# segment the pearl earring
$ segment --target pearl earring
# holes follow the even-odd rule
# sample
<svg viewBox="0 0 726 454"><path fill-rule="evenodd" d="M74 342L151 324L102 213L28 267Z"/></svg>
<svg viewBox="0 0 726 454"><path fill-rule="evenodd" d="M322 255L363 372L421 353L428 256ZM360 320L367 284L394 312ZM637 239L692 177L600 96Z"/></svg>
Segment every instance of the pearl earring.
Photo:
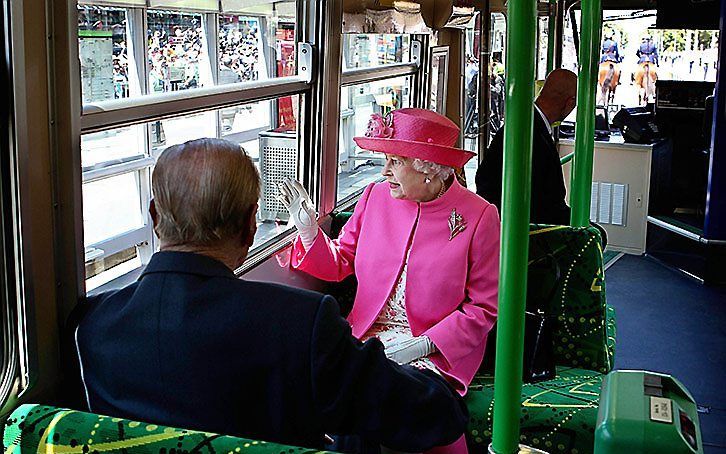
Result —
<svg viewBox="0 0 726 454"><path fill-rule="evenodd" d="M432 180L428 177L426 177L424 181L425 181L425 184L429 184L431 181Z"/></svg>

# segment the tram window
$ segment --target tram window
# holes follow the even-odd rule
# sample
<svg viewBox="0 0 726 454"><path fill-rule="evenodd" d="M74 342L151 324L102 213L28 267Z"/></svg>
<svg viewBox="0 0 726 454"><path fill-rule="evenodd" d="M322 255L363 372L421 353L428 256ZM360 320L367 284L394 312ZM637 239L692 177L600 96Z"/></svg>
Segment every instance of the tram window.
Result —
<svg viewBox="0 0 726 454"><path fill-rule="evenodd" d="M221 2L222 13L218 13L219 5L217 1L197 2L192 5L171 1L151 1L150 6L158 8L194 7L179 12L168 9L145 9L146 2L130 1L99 1L99 5L81 1L78 6L79 54L81 65L83 103L90 103L207 86L295 75L296 1L276 2L274 9L242 1L226 0ZM116 4L143 8L105 6Z"/></svg>
<svg viewBox="0 0 726 454"><path fill-rule="evenodd" d="M500 13L493 13L491 16L491 25L492 29L490 37L491 52L491 59L489 63L490 79L490 92L491 96L490 103L489 130L490 135L487 141L487 147L489 142L503 125L504 117L505 80L504 82L505 68L504 64L507 56L505 49L505 45L506 29L507 25L505 16ZM467 177L467 181L472 181Z"/></svg>
<svg viewBox="0 0 726 454"><path fill-rule="evenodd" d="M78 5L78 20L79 56L81 65L82 97L84 103L102 101L129 97L133 90L130 86L129 71L128 34L126 10L121 8L104 7L93 5Z"/></svg>
<svg viewBox="0 0 726 454"><path fill-rule="evenodd" d="M111 130L83 135L81 139L81 160L84 171L121 163L144 157L145 130L140 124Z"/></svg>
<svg viewBox="0 0 726 454"><path fill-rule="evenodd" d="M343 34L343 69L363 68L374 67L390 64L410 62L410 36L406 34Z"/></svg>
<svg viewBox="0 0 726 454"><path fill-rule="evenodd" d="M549 21L549 17L539 17L537 22L538 32L536 66L536 80L544 80L547 75L547 63L549 31L548 27Z"/></svg>
<svg viewBox="0 0 726 454"><path fill-rule="evenodd" d="M149 65L148 81L150 92L164 92L196 88L213 84L208 52L208 33L202 14L189 14L169 11L149 10L147 14L147 32L148 48L147 57Z"/></svg>
<svg viewBox="0 0 726 454"><path fill-rule="evenodd" d="M223 84L296 75L296 65L295 18L294 14L288 17L267 17L236 15L219 15L219 35L218 84Z"/></svg>
<svg viewBox="0 0 726 454"><path fill-rule="evenodd" d="M341 88L341 112L337 199L339 203L359 191L368 184L382 178L380 173L384 159L383 155L359 149L355 144L352 137L364 135L371 114L377 113L385 115L392 110L404 107L411 107L411 98L410 94L411 76L401 77L349 86Z"/></svg>
<svg viewBox="0 0 726 454"><path fill-rule="evenodd" d="M150 126L150 134L151 152L152 156L157 157L165 148L169 146L183 143L187 141L203 137L214 137L217 135L216 116L216 112L202 112L168 119L164 119L154 122Z"/></svg>
<svg viewBox="0 0 726 454"><path fill-rule="evenodd" d="M253 132L255 137L260 130L268 129L270 124L270 115L272 115L275 106L271 102L264 102L254 103L222 109L220 112L221 130L223 137L240 142L246 142L240 136L249 131ZM293 104L290 98L288 97L282 104ZM289 112L296 118L298 113Z"/></svg>
<svg viewBox="0 0 726 454"><path fill-rule="evenodd" d="M146 217L141 194L141 186L138 180L144 177L140 172L131 172L83 184L84 212L84 242L86 247L104 240L144 226Z"/></svg>
<svg viewBox="0 0 726 454"><path fill-rule="evenodd" d="M263 101L155 121L140 125L82 135L82 156L93 156L95 142L105 141L103 151L110 153L102 158L94 157L95 161L106 159L106 165L84 168L83 200L84 206L84 237L87 292L143 265L157 247L147 210L151 195L151 174L155 160L169 146L202 137L220 137L239 143L250 156L260 172L263 181L258 220L258 228L253 250L286 231L287 211L276 199L277 193L276 183L286 176L297 178L298 158L297 118L300 99L298 95ZM146 139L133 142L123 139L135 128L149 133L149 151L145 149ZM136 157L125 161L107 160L116 153L114 147L123 148L121 154Z"/></svg>
<svg viewBox="0 0 726 454"><path fill-rule="evenodd" d="M566 14L564 20L563 46L562 51L562 62L561 67L572 71L576 73L578 72L578 50L575 46L574 31L574 26L572 22L573 15L574 17L578 31L578 33L581 26L580 13L579 9L574 11L574 15Z"/></svg>

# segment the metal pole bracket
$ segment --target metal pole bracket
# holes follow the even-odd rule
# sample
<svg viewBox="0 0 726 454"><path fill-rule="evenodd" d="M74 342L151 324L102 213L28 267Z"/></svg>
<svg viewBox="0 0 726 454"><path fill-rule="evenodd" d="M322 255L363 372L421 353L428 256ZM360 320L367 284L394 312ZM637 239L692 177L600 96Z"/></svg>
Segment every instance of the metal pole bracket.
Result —
<svg viewBox="0 0 726 454"><path fill-rule="evenodd" d="M298 76L303 77L306 83L310 83L312 80L312 45L303 41L298 44L298 58L297 60Z"/></svg>
<svg viewBox="0 0 726 454"><path fill-rule="evenodd" d="M422 45L420 41L416 40L411 40L410 51L410 61L418 67L420 67L421 63L421 55Z"/></svg>

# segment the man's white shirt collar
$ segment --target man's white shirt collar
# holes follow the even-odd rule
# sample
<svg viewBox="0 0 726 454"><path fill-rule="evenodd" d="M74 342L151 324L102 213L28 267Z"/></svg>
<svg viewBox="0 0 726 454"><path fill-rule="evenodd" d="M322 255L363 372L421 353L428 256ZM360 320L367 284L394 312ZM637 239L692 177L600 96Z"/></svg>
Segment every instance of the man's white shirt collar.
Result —
<svg viewBox="0 0 726 454"><path fill-rule="evenodd" d="M535 102L534 107L535 109L539 114L545 123L549 134L552 135L553 133L553 129L548 119L537 105Z"/></svg>

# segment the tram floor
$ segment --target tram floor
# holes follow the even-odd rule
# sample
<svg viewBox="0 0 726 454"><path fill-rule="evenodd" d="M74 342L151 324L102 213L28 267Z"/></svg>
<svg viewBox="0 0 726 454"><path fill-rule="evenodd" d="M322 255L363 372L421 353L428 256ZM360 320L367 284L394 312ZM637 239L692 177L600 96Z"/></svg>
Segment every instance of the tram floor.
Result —
<svg viewBox="0 0 726 454"><path fill-rule="evenodd" d="M617 337L615 364L616 369L644 369L672 374L685 385L705 412L699 414L705 453L726 453L726 289L706 287L649 258L625 255L606 271L607 299L617 312Z"/></svg>

